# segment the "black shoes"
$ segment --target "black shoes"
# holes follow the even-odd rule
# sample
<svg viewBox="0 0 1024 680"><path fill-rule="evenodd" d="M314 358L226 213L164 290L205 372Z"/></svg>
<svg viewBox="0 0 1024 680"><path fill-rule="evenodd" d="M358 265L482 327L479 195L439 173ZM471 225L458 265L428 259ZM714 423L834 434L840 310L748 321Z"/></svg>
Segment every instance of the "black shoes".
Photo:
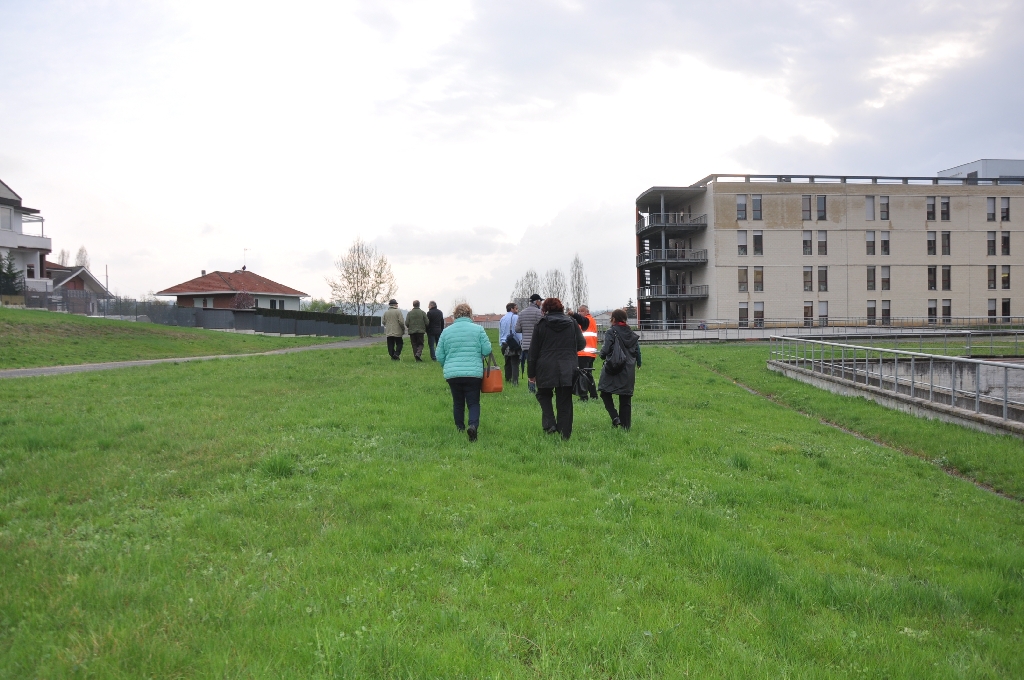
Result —
<svg viewBox="0 0 1024 680"><path fill-rule="evenodd" d="M546 427L545 432L548 434L553 434L557 432L557 426L551 426L547 428Z"/></svg>
<svg viewBox="0 0 1024 680"><path fill-rule="evenodd" d="M473 426L470 426L467 431L469 442L476 442L478 437L477 432L477 428Z"/></svg>
<svg viewBox="0 0 1024 680"><path fill-rule="evenodd" d="M613 428L617 428L621 426L621 421L619 417L616 417L612 419L612 424Z"/></svg>
<svg viewBox="0 0 1024 680"><path fill-rule="evenodd" d="M422 362L422 358L417 356L416 358L415 356L415 361L420 362Z"/></svg>

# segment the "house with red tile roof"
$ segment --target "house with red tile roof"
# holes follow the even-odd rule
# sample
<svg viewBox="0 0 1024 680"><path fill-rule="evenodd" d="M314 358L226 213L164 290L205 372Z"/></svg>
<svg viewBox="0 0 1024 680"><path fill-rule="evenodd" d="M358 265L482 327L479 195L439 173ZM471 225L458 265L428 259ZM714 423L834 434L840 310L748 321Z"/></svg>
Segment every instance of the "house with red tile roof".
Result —
<svg viewBox="0 0 1024 680"><path fill-rule="evenodd" d="M204 270L201 276L158 292L156 296L175 296L178 307L194 307L224 309L234 308L237 294L246 293L254 298L256 308L282 309L299 311L300 307L300 299L310 295L243 269L231 272L214 271L208 274Z"/></svg>

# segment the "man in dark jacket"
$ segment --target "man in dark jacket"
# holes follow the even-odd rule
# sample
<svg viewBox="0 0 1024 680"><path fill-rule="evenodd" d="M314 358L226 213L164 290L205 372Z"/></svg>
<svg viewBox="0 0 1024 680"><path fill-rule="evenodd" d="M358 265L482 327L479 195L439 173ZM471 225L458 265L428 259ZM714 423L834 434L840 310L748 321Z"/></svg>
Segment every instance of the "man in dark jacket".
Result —
<svg viewBox="0 0 1024 680"><path fill-rule="evenodd" d="M530 344L528 374L531 383L536 385L537 398L542 410L542 428L548 433L560 432L563 440L570 439L573 423L573 395L572 388L578 363L576 354L587 345L579 325L573 319L565 315L562 303L556 298L549 298L543 302L541 309L544 316L536 325ZM557 418L552 406L552 396L556 396Z"/></svg>
<svg viewBox="0 0 1024 680"><path fill-rule="evenodd" d="M427 333L430 355L432 360L436 361L436 354L435 350L441 334L444 329L444 315L437 307L436 302L430 301L428 305L429 309L427 313Z"/></svg>
<svg viewBox="0 0 1024 680"><path fill-rule="evenodd" d="M543 315L540 308L542 299L540 295L535 293L531 295L529 305L519 313L518 319L514 330L522 335L522 348L520 368L520 376L525 371L529 362L529 352L535 327ZM533 381L528 383L530 392L535 392L536 387Z"/></svg>
<svg viewBox="0 0 1024 680"><path fill-rule="evenodd" d="M424 337L429 323L429 319L426 313L421 309L419 300L413 300L413 309L409 311L406 317L406 323L407 331L410 337L415 361L420 362L424 343Z"/></svg>

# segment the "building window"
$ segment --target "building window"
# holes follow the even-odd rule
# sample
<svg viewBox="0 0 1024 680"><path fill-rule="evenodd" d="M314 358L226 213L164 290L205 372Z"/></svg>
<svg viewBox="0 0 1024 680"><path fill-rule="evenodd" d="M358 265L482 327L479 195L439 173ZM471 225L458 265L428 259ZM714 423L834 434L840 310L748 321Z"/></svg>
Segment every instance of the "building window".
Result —
<svg viewBox="0 0 1024 680"><path fill-rule="evenodd" d="M13 230L12 221L12 210L7 207L0 207L0 230Z"/></svg>
<svg viewBox="0 0 1024 680"><path fill-rule="evenodd" d="M951 266L946 265L942 267L942 290L947 291L951 291Z"/></svg>
<svg viewBox="0 0 1024 680"><path fill-rule="evenodd" d="M1001 197L1001 221L1006 222L1010 221L1010 197Z"/></svg>
<svg viewBox="0 0 1024 680"><path fill-rule="evenodd" d="M943 324L949 324L952 322L951 299L942 299L942 308Z"/></svg>
<svg viewBox="0 0 1024 680"><path fill-rule="evenodd" d="M803 255L812 255L812 231L803 231L802 234L803 251Z"/></svg>
<svg viewBox="0 0 1024 680"><path fill-rule="evenodd" d="M927 279L928 290L937 290L937 266L929 266L928 269L928 281Z"/></svg>
<svg viewBox="0 0 1024 680"><path fill-rule="evenodd" d="M950 197L940 197L940 217L942 221L950 221Z"/></svg>
<svg viewBox="0 0 1024 680"><path fill-rule="evenodd" d="M867 325L876 325L876 300L867 300Z"/></svg>
<svg viewBox="0 0 1024 680"><path fill-rule="evenodd" d="M996 231L988 231L987 234L987 256L996 256Z"/></svg>
<svg viewBox="0 0 1024 680"><path fill-rule="evenodd" d="M1010 290L1010 267L1011 266L1007 265L1002 266L1001 279L1001 288L1004 290Z"/></svg>
<svg viewBox="0 0 1024 680"><path fill-rule="evenodd" d="M763 232L760 230L755 230L753 233L753 240L754 256L763 256Z"/></svg>
<svg viewBox="0 0 1024 680"><path fill-rule="evenodd" d="M890 325L890 300L882 300L882 324L887 326Z"/></svg>
<svg viewBox="0 0 1024 680"><path fill-rule="evenodd" d="M1010 255L1010 232L1004 230L1001 234L1001 254L1005 256Z"/></svg>
<svg viewBox="0 0 1024 680"><path fill-rule="evenodd" d="M866 255L875 255L875 231L866 231Z"/></svg>
<svg viewBox="0 0 1024 680"><path fill-rule="evenodd" d="M1003 323L1010 323L1011 321L1010 298L1002 298L1002 309Z"/></svg>
<svg viewBox="0 0 1024 680"><path fill-rule="evenodd" d="M803 269L803 290L809 292L813 291L813 268L809 266L805 266Z"/></svg>
<svg viewBox="0 0 1024 680"><path fill-rule="evenodd" d="M866 196L865 199L865 221L875 221L875 196Z"/></svg>
<svg viewBox="0 0 1024 680"><path fill-rule="evenodd" d="M827 231L821 230L818 233L818 250L817 248L818 255L827 255Z"/></svg>
<svg viewBox="0 0 1024 680"><path fill-rule="evenodd" d="M941 234L941 249L942 247L941 255L946 256L951 255L951 232L947 231L943 231Z"/></svg>
<svg viewBox="0 0 1024 680"><path fill-rule="evenodd" d="M204 297L202 300L202 306L203 308L207 308L207 298Z"/></svg>
<svg viewBox="0 0 1024 680"><path fill-rule="evenodd" d="M997 309L997 299L988 299L988 315L990 323L996 323Z"/></svg>
<svg viewBox="0 0 1024 680"><path fill-rule="evenodd" d="M254 308L258 308L259 306L259 300L258 298L254 298Z"/></svg>
<svg viewBox="0 0 1024 680"><path fill-rule="evenodd" d="M992 197L988 197L986 201L987 205L987 221L992 222L996 221L996 198Z"/></svg>
<svg viewBox="0 0 1024 680"><path fill-rule="evenodd" d="M35 279L35 266L32 264L28 264L26 267L26 278L31 279Z"/></svg>
<svg viewBox="0 0 1024 680"><path fill-rule="evenodd" d="M867 290L872 291L876 289L876 268L873 266L867 266Z"/></svg>
<svg viewBox="0 0 1024 680"><path fill-rule="evenodd" d="M738 230L737 233L738 255L741 256L747 256L747 230Z"/></svg>
<svg viewBox="0 0 1024 680"><path fill-rule="evenodd" d="M880 196L879 199L879 216L881 220L886 221L890 220L889 203L889 196Z"/></svg>
<svg viewBox="0 0 1024 680"><path fill-rule="evenodd" d="M762 220L762 195L752 195L752 219L758 221Z"/></svg>
<svg viewBox="0 0 1024 680"><path fill-rule="evenodd" d="M890 254L890 232L884 230L881 234L881 255L886 256Z"/></svg>
<svg viewBox="0 0 1024 680"><path fill-rule="evenodd" d="M763 267L754 267L754 292L763 292L764 288L763 277Z"/></svg>
<svg viewBox="0 0 1024 680"><path fill-rule="evenodd" d="M996 273L996 266L991 264L988 268L988 289L993 290L997 288L996 281L997 278Z"/></svg>
<svg viewBox="0 0 1024 680"><path fill-rule="evenodd" d="M738 269L738 292L747 292L748 288L748 273L747 268L743 267Z"/></svg>
<svg viewBox="0 0 1024 680"><path fill-rule="evenodd" d="M828 326L828 301L819 301L818 305L819 309L819 324L822 326Z"/></svg>
<svg viewBox="0 0 1024 680"><path fill-rule="evenodd" d="M828 266L819 266L818 269L818 282L819 280L818 288L819 292L828 292Z"/></svg>
<svg viewBox="0 0 1024 680"><path fill-rule="evenodd" d="M813 301L804 301L804 325L808 327L813 326Z"/></svg>
<svg viewBox="0 0 1024 680"><path fill-rule="evenodd" d="M937 255L936 244L936 231L927 231L927 255Z"/></svg>
<svg viewBox="0 0 1024 680"><path fill-rule="evenodd" d="M811 220L811 195L802 195L802 220L807 221Z"/></svg>
<svg viewBox="0 0 1024 680"><path fill-rule="evenodd" d="M926 198L926 221L935 221L935 196L930 196Z"/></svg>
<svg viewBox="0 0 1024 680"><path fill-rule="evenodd" d="M747 195L736 195L736 202L737 220L747 220Z"/></svg>
<svg viewBox="0 0 1024 680"><path fill-rule="evenodd" d="M748 302L739 302L738 318L740 327L748 327Z"/></svg>
<svg viewBox="0 0 1024 680"><path fill-rule="evenodd" d="M285 302L284 298L279 300L278 308L282 310L286 309L285 308Z"/></svg>
<svg viewBox="0 0 1024 680"><path fill-rule="evenodd" d="M764 302L754 302L754 323L755 327L764 327Z"/></svg>
<svg viewBox="0 0 1024 680"><path fill-rule="evenodd" d="M937 299L929 299L927 308L928 322L930 324L935 324L937 320Z"/></svg>
<svg viewBox="0 0 1024 680"><path fill-rule="evenodd" d="M882 266L881 269L881 290L890 290L890 266Z"/></svg>
<svg viewBox="0 0 1024 680"><path fill-rule="evenodd" d="M827 220L826 205L826 201L827 197L823 195L816 196L817 208L817 220Z"/></svg>
<svg viewBox="0 0 1024 680"><path fill-rule="evenodd" d="M276 301L275 299L271 299L270 302L270 309L276 309L277 307Z"/></svg>

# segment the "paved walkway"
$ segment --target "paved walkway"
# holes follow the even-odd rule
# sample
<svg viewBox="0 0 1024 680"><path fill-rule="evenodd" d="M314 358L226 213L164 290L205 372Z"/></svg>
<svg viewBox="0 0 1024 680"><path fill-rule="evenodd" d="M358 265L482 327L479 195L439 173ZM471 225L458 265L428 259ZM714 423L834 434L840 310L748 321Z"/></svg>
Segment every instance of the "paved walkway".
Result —
<svg viewBox="0 0 1024 680"><path fill-rule="evenodd" d="M370 338L358 338L346 341L281 349L255 353L154 359L43 367L0 370L0 379L44 376L108 370L152 365L164 363L175 363L244 357L279 355L307 351L365 347L384 342L384 337L374 337Z"/></svg>

